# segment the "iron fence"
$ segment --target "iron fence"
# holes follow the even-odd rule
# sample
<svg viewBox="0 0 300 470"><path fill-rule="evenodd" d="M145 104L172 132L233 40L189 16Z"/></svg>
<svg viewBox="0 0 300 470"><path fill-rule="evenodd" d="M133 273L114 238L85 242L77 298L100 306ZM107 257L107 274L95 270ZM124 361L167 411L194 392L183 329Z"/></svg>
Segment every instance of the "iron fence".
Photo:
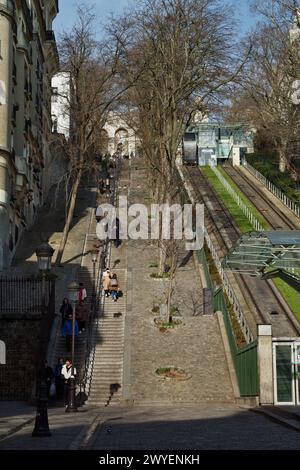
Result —
<svg viewBox="0 0 300 470"><path fill-rule="evenodd" d="M41 313L43 301L43 280L41 279L28 278L24 277L0 277L0 314L12 314ZM47 306L50 300L52 285L53 281L46 279L44 284L45 292L45 305Z"/></svg>

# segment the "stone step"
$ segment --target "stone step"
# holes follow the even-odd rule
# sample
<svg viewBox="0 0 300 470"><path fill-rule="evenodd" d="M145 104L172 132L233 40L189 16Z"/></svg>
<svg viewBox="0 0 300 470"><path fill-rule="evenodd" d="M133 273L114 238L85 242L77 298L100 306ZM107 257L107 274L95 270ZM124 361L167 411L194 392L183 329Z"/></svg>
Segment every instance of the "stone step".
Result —
<svg viewBox="0 0 300 470"><path fill-rule="evenodd" d="M121 351L117 353L113 351L104 351L103 353L95 355L94 357L95 359L95 363L99 364L99 361L103 361L110 360L110 361L115 360L113 361L117 360L122 361L123 359L123 352Z"/></svg>
<svg viewBox="0 0 300 470"><path fill-rule="evenodd" d="M122 374L112 374L110 377L104 376L100 378L94 378L93 383L92 381L91 391L95 389L97 389L98 386L109 387L112 385L110 384L115 384L119 383L121 385L120 381L121 383Z"/></svg>
<svg viewBox="0 0 300 470"><path fill-rule="evenodd" d="M114 364L116 363L110 362L108 363L95 364L93 368L94 379L95 377L96 379L96 373L100 375L103 373L109 374L110 372L115 373L123 370L123 365L120 363Z"/></svg>

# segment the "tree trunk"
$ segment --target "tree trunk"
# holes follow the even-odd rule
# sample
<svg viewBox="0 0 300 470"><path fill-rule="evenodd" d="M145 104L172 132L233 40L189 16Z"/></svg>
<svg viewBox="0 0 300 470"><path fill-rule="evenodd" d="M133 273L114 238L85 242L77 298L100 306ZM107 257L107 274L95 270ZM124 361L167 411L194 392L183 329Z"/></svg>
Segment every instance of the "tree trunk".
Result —
<svg viewBox="0 0 300 470"><path fill-rule="evenodd" d="M279 171L283 173L286 171L287 167L287 162L286 157L282 149L280 149L279 152Z"/></svg>
<svg viewBox="0 0 300 470"><path fill-rule="evenodd" d="M82 172L81 169L78 173L75 181L72 188L72 193L66 221L63 232L63 234L58 251L56 259L55 266L60 266L65 247L67 241L70 228L73 217L75 207L77 196L79 184L81 179Z"/></svg>
<svg viewBox="0 0 300 470"><path fill-rule="evenodd" d="M174 273L171 273L171 276L168 284L167 299L167 308L168 322L171 323L172 323L171 306L172 295L173 291L173 287Z"/></svg>

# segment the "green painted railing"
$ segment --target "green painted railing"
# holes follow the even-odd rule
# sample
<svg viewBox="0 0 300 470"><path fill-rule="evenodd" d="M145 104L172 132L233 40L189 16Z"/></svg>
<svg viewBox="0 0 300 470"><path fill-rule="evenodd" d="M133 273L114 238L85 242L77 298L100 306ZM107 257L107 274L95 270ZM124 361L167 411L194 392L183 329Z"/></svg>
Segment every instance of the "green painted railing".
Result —
<svg viewBox="0 0 300 470"><path fill-rule="evenodd" d="M207 285L209 288L214 290L214 285L212 280L211 277L208 264L206 258L204 249L202 248L201 250L197 250L197 255L199 263L203 266L204 273L207 284Z"/></svg>
<svg viewBox="0 0 300 470"><path fill-rule="evenodd" d="M230 347L231 353L235 368L241 396L257 396L259 393L258 372L257 357L257 340L254 341L241 348L237 348L235 337L232 326L223 291L221 287L214 292L214 307L215 311L221 311L223 315L225 326Z"/></svg>
<svg viewBox="0 0 300 470"><path fill-rule="evenodd" d="M226 331L235 368L241 396L257 396L259 393L258 372L257 359L257 341L254 341L241 348L237 347L236 341L230 317L222 287L220 287L216 290L210 274L209 266L206 258L204 249L197 251L198 262L202 264L207 284L213 290L214 296L214 311L221 311L223 315Z"/></svg>

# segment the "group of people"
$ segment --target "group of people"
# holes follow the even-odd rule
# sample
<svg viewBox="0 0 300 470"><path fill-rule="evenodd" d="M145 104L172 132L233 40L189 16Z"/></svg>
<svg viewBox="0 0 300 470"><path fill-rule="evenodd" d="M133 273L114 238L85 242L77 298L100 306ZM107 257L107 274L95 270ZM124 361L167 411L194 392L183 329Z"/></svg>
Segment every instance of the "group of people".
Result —
<svg viewBox="0 0 300 470"><path fill-rule="evenodd" d="M106 269L103 274L102 280L105 296L107 297L111 296L112 300L116 303L121 291L119 285L118 279L116 274L111 272L109 268L106 268Z"/></svg>
<svg viewBox="0 0 300 470"><path fill-rule="evenodd" d="M47 384L47 396L55 396L58 401L64 398L65 405L67 406L69 399L70 385L72 374L72 361L69 359L65 360L60 356L54 370L49 366L47 361L44 361L44 366L42 372ZM86 303L87 293L82 283L80 283L80 288L75 306L75 316L74 333L75 337L85 331L86 325L89 319L89 310ZM73 317L73 307L68 298L65 297L60 308L61 320L62 327L61 332L62 336L66 338L66 348L69 353L72 347ZM115 303L118 298L122 294L116 273L112 273L108 267L103 273L102 280L104 292L106 297L110 296ZM54 394L49 390L55 385L55 390ZM73 371L74 377L76 374L76 369L74 366Z"/></svg>
<svg viewBox="0 0 300 470"><path fill-rule="evenodd" d="M87 321L89 320L89 310L85 302L87 295L86 290L81 282L80 284L80 289L78 295L77 303L75 309L75 318L74 333L75 337L85 331ZM69 353L71 351L72 341L73 317L73 308L68 298L67 297L63 299L62 304L60 308L60 312L62 316L62 334L66 339L66 348Z"/></svg>
<svg viewBox="0 0 300 470"><path fill-rule="evenodd" d="M43 367L40 372L40 376L44 378L46 382L47 392L47 398L55 398L58 400L64 399L65 406L67 406L69 401L70 382L72 375L72 362L69 358L65 361L61 356L58 360L54 370L50 367L47 360L44 361ZM76 375L76 369L74 366L73 374ZM51 387L53 387L54 392L51 394Z"/></svg>

